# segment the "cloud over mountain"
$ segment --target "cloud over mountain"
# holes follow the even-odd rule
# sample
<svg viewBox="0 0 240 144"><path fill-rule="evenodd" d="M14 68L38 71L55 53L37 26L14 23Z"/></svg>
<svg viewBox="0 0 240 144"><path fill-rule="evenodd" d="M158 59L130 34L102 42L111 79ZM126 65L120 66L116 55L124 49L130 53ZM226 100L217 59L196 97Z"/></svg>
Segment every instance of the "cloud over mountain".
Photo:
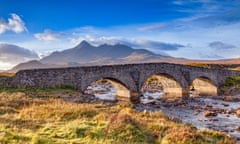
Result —
<svg viewBox="0 0 240 144"><path fill-rule="evenodd" d="M38 59L39 58L37 54L34 52L30 50L20 47L14 45L6 44L1 44L0 42L0 62L3 63L17 64L18 63L23 62L34 59Z"/></svg>
<svg viewBox="0 0 240 144"><path fill-rule="evenodd" d="M7 23L4 19L0 19L0 34L2 34L6 32L7 31L11 31L16 33L20 33L26 31L27 31L27 29L24 22L22 20L18 15L13 13L12 15L11 13L11 18L8 18L8 19Z"/></svg>
<svg viewBox="0 0 240 144"><path fill-rule="evenodd" d="M184 45L171 43L167 43L156 41L147 40L143 40L139 39L141 40L136 40L136 44L140 47L145 48L143 47L152 49L157 50L171 51L178 50L180 48L186 47Z"/></svg>
<svg viewBox="0 0 240 144"><path fill-rule="evenodd" d="M104 36L100 37L95 37L91 35L84 35L86 36L81 36L77 38L75 38L69 39L71 43L78 43L84 40L86 40L90 42L92 44L97 46L100 45L105 44L105 43L113 45L116 44L122 44L130 46L136 49L146 49L157 52L157 53L161 52L161 54L165 55L164 52L165 51L174 51L185 47L185 46L180 44L174 43L167 43L159 41L150 40L146 39L131 39L133 40L126 39L119 37L114 37L112 36L108 37Z"/></svg>

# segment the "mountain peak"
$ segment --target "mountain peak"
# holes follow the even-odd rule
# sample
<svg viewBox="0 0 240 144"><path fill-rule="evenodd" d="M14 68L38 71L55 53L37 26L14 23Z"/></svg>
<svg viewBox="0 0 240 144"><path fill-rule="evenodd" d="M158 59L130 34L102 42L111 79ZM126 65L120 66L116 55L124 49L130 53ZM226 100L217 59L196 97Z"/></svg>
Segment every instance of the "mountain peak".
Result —
<svg viewBox="0 0 240 144"><path fill-rule="evenodd" d="M106 63L124 63L124 58L126 58L138 55L142 60L146 60L146 56L149 60L151 56L154 58L159 56L149 51L138 49L134 49L126 45L120 44L111 45L107 44L106 43L98 46L90 45L87 41L83 40L80 44L73 48L65 50L60 52L54 53L48 56L41 59L40 62L44 63L53 64L60 64L67 63L67 64L75 62L75 63L88 64L99 63L102 65L101 63L105 64ZM131 63L135 60L133 59L130 63ZM160 54L159 57L161 57Z"/></svg>
<svg viewBox="0 0 240 144"><path fill-rule="evenodd" d="M85 47L92 46L85 40L83 40L80 44L75 47L77 47L82 48L80 47Z"/></svg>

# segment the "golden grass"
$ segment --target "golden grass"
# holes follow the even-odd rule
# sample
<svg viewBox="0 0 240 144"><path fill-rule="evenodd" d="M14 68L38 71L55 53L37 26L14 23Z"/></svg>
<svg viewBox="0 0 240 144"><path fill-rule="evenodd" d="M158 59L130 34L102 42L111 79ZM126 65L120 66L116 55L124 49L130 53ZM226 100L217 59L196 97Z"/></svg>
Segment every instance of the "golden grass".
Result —
<svg viewBox="0 0 240 144"><path fill-rule="evenodd" d="M38 120L42 121L47 119L49 121L58 121L69 120L86 117L94 117L92 116L96 115L96 111L94 107L94 105L84 104L79 104L67 102L64 101L59 99L49 99L46 103L42 104L34 104L28 107L21 109L19 113L19 117L23 119L32 120Z"/></svg>
<svg viewBox="0 0 240 144"><path fill-rule="evenodd" d="M208 68L219 68L224 69L235 70L240 71L240 66L235 65L231 64L225 64L221 63L223 64L219 63L202 63L192 62L188 62L190 63L186 63L186 65L199 67Z"/></svg>
<svg viewBox="0 0 240 144"><path fill-rule="evenodd" d="M0 78L2 76L7 77L11 77L15 76L15 73L5 72L0 72Z"/></svg>
<svg viewBox="0 0 240 144"><path fill-rule="evenodd" d="M200 67L209 68L210 66L210 64L205 63L201 63L189 62L191 63L186 63L186 65Z"/></svg>
<svg viewBox="0 0 240 144"><path fill-rule="evenodd" d="M240 65L239 67L233 68L230 70L235 70L240 71Z"/></svg>
<svg viewBox="0 0 240 144"><path fill-rule="evenodd" d="M156 112L140 112L132 108L132 104L126 103L119 103L115 105L106 105L102 103L76 104L78 103L67 102L56 98L40 98L37 94L42 93L38 91L36 94L36 98L33 98L34 92L29 93L17 92L8 93L4 92L0 94L0 143L13 143L24 144L28 143L39 144L51 143L62 144L76 143L111 144L111 143L118 144L130 144L134 143L139 144L155 143L164 144L169 144L174 143L179 144L192 143L196 144L201 143L210 144L214 141L220 144L231 144L235 143L232 139L221 133L209 131L200 131L193 127L172 121L160 111ZM57 91L56 89L55 93L62 93L62 91Z"/></svg>

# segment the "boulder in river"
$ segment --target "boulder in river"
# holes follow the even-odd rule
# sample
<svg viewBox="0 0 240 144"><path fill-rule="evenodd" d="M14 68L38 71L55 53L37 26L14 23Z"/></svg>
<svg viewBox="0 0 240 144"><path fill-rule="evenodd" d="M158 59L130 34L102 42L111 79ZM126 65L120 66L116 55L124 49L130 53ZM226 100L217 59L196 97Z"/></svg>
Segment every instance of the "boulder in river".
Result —
<svg viewBox="0 0 240 144"><path fill-rule="evenodd" d="M223 103L221 104L225 107L228 107L229 105L230 104Z"/></svg>
<svg viewBox="0 0 240 144"><path fill-rule="evenodd" d="M205 117L210 117L217 116L217 113L215 112L209 111L205 111L204 114Z"/></svg>
<svg viewBox="0 0 240 144"><path fill-rule="evenodd" d="M236 126L235 129L235 130L240 131L240 126Z"/></svg>
<svg viewBox="0 0 240 144"><path fill-rule="evenodd" d="M240 109L239 107L236 111L237 116L240 117Z"/></svg>
<svg viewBox="0 0 240 144"><path fill-rule="evenodd" d="M146 97L150 100L151 100L155 99L151 96Z"/></svg>

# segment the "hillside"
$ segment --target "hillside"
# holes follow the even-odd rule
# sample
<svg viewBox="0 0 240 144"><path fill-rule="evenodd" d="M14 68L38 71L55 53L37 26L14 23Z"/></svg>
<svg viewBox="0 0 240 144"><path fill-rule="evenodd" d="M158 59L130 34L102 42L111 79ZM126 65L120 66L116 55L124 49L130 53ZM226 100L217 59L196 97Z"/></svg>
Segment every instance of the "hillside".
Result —
<svg viewBox="0 0 240 144"><path fill-rule="evenodd" d="M48 64L44 64L39 61L35 60L31 60L33 61L24 62L26 63L21 63L15 66L10 70L14 72L25 69L40 68L51 68L56 67L58 66L51 64L53 65Z"/></svg>

